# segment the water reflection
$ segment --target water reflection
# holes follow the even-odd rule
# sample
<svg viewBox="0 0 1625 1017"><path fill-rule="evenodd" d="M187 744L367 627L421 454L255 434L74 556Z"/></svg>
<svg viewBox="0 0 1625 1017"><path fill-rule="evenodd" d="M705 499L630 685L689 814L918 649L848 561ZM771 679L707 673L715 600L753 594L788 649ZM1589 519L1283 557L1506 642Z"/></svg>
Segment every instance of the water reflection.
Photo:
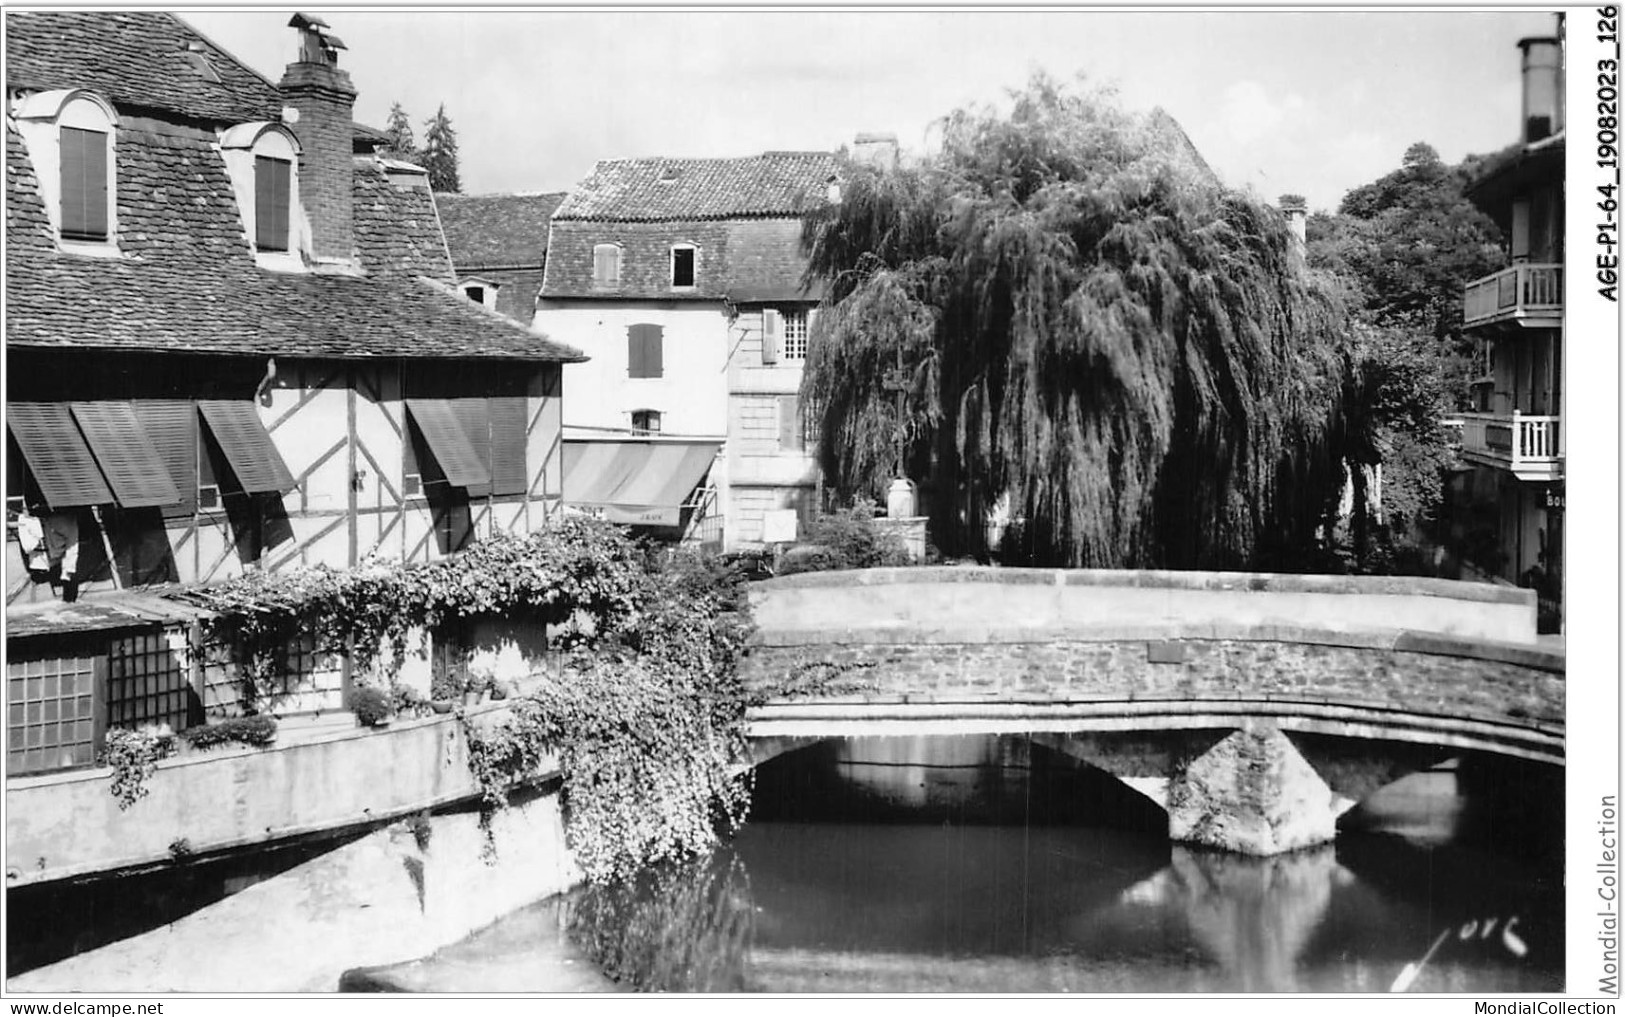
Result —
<svg viewBox="0 0 1625 1017"><path fill-rule="evenodd" d="M883 739L824 744L773 760L759 770L755 816L733 843L707 860L648 873L634 885L582 890L570 902L571 935L606 971L629 987L658 991L878 992L1384 992L1404 969L1441 941L1411 987L1418 992L1558 991L1562 985L1561 869L1457 846L1354 833L1327 847L1264 860L1170 845L1155 824L1161 810L1098 771L1018 738L921 740L913 746ZM1519 956L1495 937L1455 934L1492 914L1518 917Z"/></svg>

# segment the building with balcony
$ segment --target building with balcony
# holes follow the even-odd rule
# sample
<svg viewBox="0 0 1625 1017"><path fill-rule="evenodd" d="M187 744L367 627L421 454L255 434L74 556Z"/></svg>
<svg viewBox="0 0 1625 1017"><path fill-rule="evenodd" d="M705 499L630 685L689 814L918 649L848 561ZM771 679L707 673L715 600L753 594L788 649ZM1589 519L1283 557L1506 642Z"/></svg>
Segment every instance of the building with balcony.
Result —
<svg viewBox="0 0 1625 1017"><path fill-rule="evenodd" d="M1461 414L1461 452L1471 469L1454 478L1451 491L1451 534L1471 562L1492 577L1538 590L1546 629L1561 628L1565 433L1563 425L1564 385L1564 51L1561 16L1558 36L1521 40L1523 93L1520 145L1491 165L1468 190L1468 197L1499 224L1508 240L1511 266L1467 285L1463 305L1464 326L1477 340L1480 371L1473 385L1474 411Z"/></svg>

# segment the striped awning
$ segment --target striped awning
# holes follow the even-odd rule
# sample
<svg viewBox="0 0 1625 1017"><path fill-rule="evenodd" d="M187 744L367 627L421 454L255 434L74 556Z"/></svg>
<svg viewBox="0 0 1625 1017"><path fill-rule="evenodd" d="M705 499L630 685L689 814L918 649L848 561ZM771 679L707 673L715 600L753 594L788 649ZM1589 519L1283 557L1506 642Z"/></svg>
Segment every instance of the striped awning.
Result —
<svg viewBox="0 0 1625 1017"><path fill-rule="evenodd" d="M114 499L90 449L73 420L67 403L31 402L9 402L6 408L7 423L47 504L53 509L113 503Z"/></svg>
<svg viewBox="0 0 1625 1017"><path fill-rule="evenodd" d="M288 491L296 487L297 483L277 449L252 402L235 400L200 400L197 405L204 419L230 465L243 491L251 493Z"/></svg>
<svg viewBox="0 0 1625 1017"><path fill-rule="evenodd" d="M719 441L696 441L604 438L563 440L563 500L566 505L595 509L612 522L636 525L674 526L680 523L682 505L705 477L720 448Z"/></svg>

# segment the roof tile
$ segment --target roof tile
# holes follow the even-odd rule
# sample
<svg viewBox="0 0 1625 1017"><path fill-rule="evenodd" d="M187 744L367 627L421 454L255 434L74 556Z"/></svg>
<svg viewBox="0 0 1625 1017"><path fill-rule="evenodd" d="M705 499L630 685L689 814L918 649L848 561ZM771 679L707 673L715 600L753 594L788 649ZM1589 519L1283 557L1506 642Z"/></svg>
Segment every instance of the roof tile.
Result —
<svg viewBox="0 0 1625 1017"><path fill-rule="evenodd" d="M545 259L550 219L566 197L565 193L534 194L460 195L443 193L435 195L452 260L460 272L495 267L528 267L541 265Z"/></svg>
<svg viewBox="0 0 1625 1017"><path fill-rule="evenodd" d="M636 222L719 219L758 216L799 216L825 202L829 183L841 173L837 154L829 152L771 152L756 156L737 158L689 159L650 158L600 161L592 174L574 190L555 214L555 219Z"/></svg>

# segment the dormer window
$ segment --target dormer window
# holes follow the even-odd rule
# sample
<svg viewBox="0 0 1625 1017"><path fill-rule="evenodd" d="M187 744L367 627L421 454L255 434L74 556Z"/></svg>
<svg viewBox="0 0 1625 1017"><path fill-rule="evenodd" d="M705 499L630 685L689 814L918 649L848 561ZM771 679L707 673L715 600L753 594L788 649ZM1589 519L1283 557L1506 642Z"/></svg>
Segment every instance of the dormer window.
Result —
<svg viewBox="0 0 1625 1017"><path fill-rule="evenodd" d="M298 193L298 142L289 129L280 123L257 122L234 126L223 133L220 144L247 234L260 267L285 270L303 270L298 229L302 219Z"/></svg>
<svg viewBox="0 0 1625 1017"><path fill-rule="evenodd" d="M593 250L593 284L596 289L612 289L619 287L621 252L620 247L613 244L597 244Z"/></svg>
<svg viewBox="0 0 1625 1017"><path fill-rule="evenodd" d="M25 95L15 106L16 123L35 166L42 198L62 249L71 253L116 255L116 114L109 103L94 93L81 90L56 90Z"/></svg>
<svg viewBox="0 0 1625 1017"><path fill-rule="evenodd" d="M292 176L291 161L268 156L255 156L255 245L257 250L269 252L285 252L289 250L290 191Z"/></svg>
<svg viewBox="0 0 1625 1017"><path fill-rule="evenodd" d="M496 304L497 294L499 287L483 279L472 279L459 284L458 289L468 299L487 308L494 308Z"/></svg>
<svg viewBox="0 0 1625 1017"><path fill-rule="evenodd" d="M690 244L678 244L671 247L671 287L681 289L694 288L697 271L697 248Z"/></svg>

